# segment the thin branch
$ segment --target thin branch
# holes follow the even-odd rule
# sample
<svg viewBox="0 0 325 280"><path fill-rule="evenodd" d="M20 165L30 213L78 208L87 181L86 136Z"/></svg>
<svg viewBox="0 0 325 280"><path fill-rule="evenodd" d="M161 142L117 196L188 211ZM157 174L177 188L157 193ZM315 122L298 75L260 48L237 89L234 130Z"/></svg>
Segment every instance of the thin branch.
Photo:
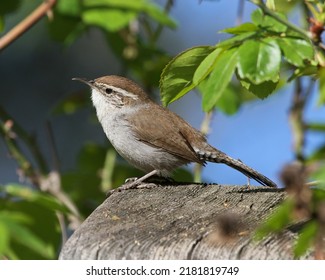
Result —
<svg viewBox="0 0 325 280"><path fill-rule="evenodd" d="M289 118L293 136L293 142L294 151L296 159L300 161L304 161L304 154L303 150L305 145L305 126L303 118L303 114L306 102L306 98L304 97L303 90L301 82L301 78L297 78L295 82L292 104L289 114Z"/></svg>
<svg viewBox="0 0 325 280"><path fill-rule="evenodd" d="M160 35L164 27L162 24L159 24L157 28L153 34L152 37L152 42L156 42ZM167 15L169 13L171 9L174 4L174 0L167 0L164 10Z"/></svg>
<svg viewBox="0 0 325 280"><path fill-rule="evenodd" d="M243 20L244 9L245 1L243 0L239 0L237 12L236 23L236 25L238 25L242 24Z"/></svg>
<svg viewBox="0 0 325 280"><path fill-rule="evenodd" d="M11 129L12 123L11 125L8 121L5 123L1 121L0 124L0 134L3 138L6 144L11 155L17 162L24 175L25 176L29 178L34 185L38 187L40 186L39 177L37 173L30 162L23 154L16 142L15 138L15 134Z"/></svg>
<svg viewBox="0 0 325 280"><path fill-rule="evenodd" d="M28 16L19 23L6 34L0 38L0 51L2 50L18 38L36 23L44 16L49 13L49 12L56 3L58 1L54 0L46 0L39 6Z"/></svg>
<svg viewBox="0 0 325 280"><path fill-rule="evenodd" d="M259 0L251 0L253 3L260 7L265 15L269 15L270 16L279 22L287 26L287 27L303 36L306 40L311 41L310 34L304 30L300 28L294 24L290 22L284 18L281 17L276 13L268 8L263 1Z"/></svg>
<svg viewBox="0 0 325 280"><path fill-rule="evenodd" d="M60 171L60 164L57 147L55 141L54 135L51 123L48 120L46 123L46 127L49 141L53 164L53 168L52 169L58 172Z"/></svg>
<svg viewBox="0 0 325 280"><path fill-rule="evenodd" d="M5 123L9 120L13 121L13 125L11 129L27 146L31 152L34 157L36 162L39 169L42 174L46 174L48 172L48 168L45 160L36 142L35 138L29 135L12 117L0 106L0 120L1 120Z"/></svg>

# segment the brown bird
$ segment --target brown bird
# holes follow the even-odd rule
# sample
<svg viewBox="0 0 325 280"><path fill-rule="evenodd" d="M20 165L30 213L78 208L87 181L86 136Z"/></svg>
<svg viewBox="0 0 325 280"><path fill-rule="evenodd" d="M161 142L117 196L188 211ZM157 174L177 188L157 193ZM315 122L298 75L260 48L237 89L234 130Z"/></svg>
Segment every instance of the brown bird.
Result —
<svg viewBox="0 0 325 280"><path fill-rule="evenodd" d="M126 78L118 76L105 76L94 80L88 80L80 78L73 78L90 86L92 90L92 101L96 109L97 116L107 137L118 153L131 164L137 168L146 172L144 176L131 183L131 187L138 185L144 180L154 175L168 177L173 170L182 165L194 162L204 165L208 162L223 163L237 170L265 186L276 187L274 182L240 161L232 158L208 144L204 135L190 125L186 121L176 114L152 101L143 89L134 82Z"/></svg>

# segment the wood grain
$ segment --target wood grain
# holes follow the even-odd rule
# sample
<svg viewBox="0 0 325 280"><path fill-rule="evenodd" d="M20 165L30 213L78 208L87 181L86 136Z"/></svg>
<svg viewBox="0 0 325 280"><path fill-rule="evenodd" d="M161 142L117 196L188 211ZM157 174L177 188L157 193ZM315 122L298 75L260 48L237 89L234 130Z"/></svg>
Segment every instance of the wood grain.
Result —
<svg viewBox="0 0 325 280"><path fill-rule="evenodd" d="M264 220L285 197L285 191L261 187L248 187L231 186L190 184L186 185L163 186L157 185L153 187L116 192L106 199L85 221L74 233L62 248L60 259L225 259L293 259L292 246L297 234L293 231L288 229L279 235L273 235L260 242L252 241L252 234L260 222Z"/></svg>

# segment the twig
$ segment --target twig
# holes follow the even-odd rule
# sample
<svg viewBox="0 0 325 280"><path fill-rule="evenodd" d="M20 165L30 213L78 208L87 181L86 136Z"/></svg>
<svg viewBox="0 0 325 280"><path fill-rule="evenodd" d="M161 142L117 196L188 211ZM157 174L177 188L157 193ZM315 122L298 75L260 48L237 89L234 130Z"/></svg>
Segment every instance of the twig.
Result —
<svg viewBox="0 0 325 280"><path fill-rule="evenodd" d="M9 120L13 121L13 125L11 129L14 133L18 135L20 139L24 141L27 146L30 150L35 159L36 162L39 169L42 174L46 174L48 172L48 168L45 160L40 150L39 149L34 137L30 136L9 114L0 106L0 118L4 123Z"/></svg>
<svg viewBox="0 0 325 280"><path fill-rule="evenodd" d="M152 42L156 42L160 35L164 27L162 24L159 24L157 28L153 34L152 35ZM171 9L174 4L174 0L167 0L164 10L167 15L169 13Z"/></svg>
<svg viewBox="0 0 325 280"><path fill-rule="evenodd" d="M265 15L269 15L270 16L279 22L287 26L287 27L303 36L306 40L311 41L311 38L309 33L290 22L284 18L281 17L273 11L268 8L262 0L251 0L253 3L260 7Z"/></svg>
<svg viewBox="0 0 325 280"><path fill-rule="evenodd" d="M57 147L56 146L54 135L51 123L48 120L46 123L46 127L49 141L50 145L53 165L52 169L58 172L60 171L60 164Z"/></svg>
<svg viewBox="0 0 325 280"><path fill-rule="evenodd" d="M19 23L6 34L2 37L0 39L0 51L2 50L18 38L25 32L41 19L41 18L47 14L56 3L56 0L46 0L39 6L28 16Z"/></svg>
<svg viewBox="0 0 325 280"><path fill-rule="evenodd" d="M16 160L24 175L24 176L28 177L35 186L38 187L40 186L39 177L37 173L34 169L32 165L29 161L23 154L17 144L17 143L12 134L14 134L11 130L11 128L7 125L1 121L0 124L0 134L3 138L4 139L10 153L12 157Z"/></svg>
<svg viewBox="0 0 325 280"><path fill-rule="evenodd" d="M309 127L305 124L303 115L308 101L313 89L314 85L314 81L311 79L308 85L304 90L301 83L301 78L297 78L296 81L293 96L292 105L290 109L289 117L293 135L294 141L294 150L296 159L300 161L304 161L305 156L303 150L305 145L306 131Z"/></svg>
<svg viewBox="0 0 325 280"><path fill-rule="evenodd" d="M237 12L236 23L236 25L240 25L243 21L244 8L244 4L245 4L244 0L239 0Z"/></svg>
<svg viewBox="0 0 325 280"><path fill-rule="evenodd" d="M291 126L293 137L293 141L294 151L296 159L300 161L304 161L304 155L303 150L305 143L305 126L303 118L303 113L306 101L306 97L304 95L300 77L299 79L298 77L295 82L292 104L289 114L289 118Z"/></svg>

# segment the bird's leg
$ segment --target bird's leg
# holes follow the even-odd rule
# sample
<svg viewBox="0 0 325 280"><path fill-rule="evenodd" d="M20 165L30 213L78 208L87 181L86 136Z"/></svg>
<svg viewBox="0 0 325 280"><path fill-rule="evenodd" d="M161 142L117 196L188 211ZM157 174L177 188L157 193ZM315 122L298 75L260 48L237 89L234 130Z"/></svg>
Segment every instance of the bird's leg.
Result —
<svg viewBox="0 0 325 280"><path fill-rule="evenodd" d="M249 176L245 176L247 177L247 186L250 191L250 177ZM236 159L240 162L243 163L240 159Z"/></svg>
<svg viewBox="0 0 325 280"><path fill-rule="evenodd" d="M115 192L118 192L126 190L133 189L141 188L140 185L143 181L153 176L158 174L158 170L154 170L150 172L139 178L130 178L126 180L126 183L119 187L115 189L111 190L107 193L107 197L108 196ZM150 188L150 186L151 184L144 186L144 188Z"/></svg>

